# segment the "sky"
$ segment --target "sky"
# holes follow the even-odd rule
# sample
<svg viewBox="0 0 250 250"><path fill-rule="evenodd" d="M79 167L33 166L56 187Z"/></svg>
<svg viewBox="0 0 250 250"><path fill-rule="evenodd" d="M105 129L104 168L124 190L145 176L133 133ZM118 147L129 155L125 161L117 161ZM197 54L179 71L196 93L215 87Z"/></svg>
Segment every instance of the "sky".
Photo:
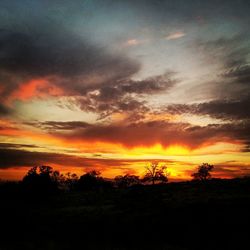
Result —
<svg viewBox="0 0 250 250"><path fill-rule="evenodd" d="M80 175L93 169L101 171L103 176L109 178L123 174L132 174L143 175L146 166L154 160L167 165L171 181L188 180L199 164L206 162L215 166L213 177L230 178L250 175L250 2L246 0L213 0L209 1L187 0L142 0L138 1L126 0L76 0L72 1L62 0L22 0L1 0L0 5L0 179L20 180L30 167L40 165L49 165L63 173L74 172Z"/></svg>

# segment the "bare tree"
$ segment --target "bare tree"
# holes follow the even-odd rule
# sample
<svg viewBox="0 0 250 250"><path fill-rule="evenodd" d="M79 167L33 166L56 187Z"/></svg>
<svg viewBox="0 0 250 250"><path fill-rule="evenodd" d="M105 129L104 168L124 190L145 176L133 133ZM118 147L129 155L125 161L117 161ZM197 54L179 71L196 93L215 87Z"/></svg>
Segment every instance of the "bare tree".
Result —
<svg viewBox="0 0 250 250"><path fill-rule="evenodd" d="M166 165L160 166L158 162L153 162L148 166L146 166L146 173L143 178L142 180L145 182L150 182L154 185L156 182L167 183L168 181L168 174Z"/></svg>
<svg viewBox="0 0 250 250"><path fill-rule="evenodd" d="M207 163L203 163L202 165L198 166L198 168L197 172L192 174L191 176L192 176L194 180L207 181L205 180L211 179L211 174L209 173L213 170L214 166Z"/></svg>

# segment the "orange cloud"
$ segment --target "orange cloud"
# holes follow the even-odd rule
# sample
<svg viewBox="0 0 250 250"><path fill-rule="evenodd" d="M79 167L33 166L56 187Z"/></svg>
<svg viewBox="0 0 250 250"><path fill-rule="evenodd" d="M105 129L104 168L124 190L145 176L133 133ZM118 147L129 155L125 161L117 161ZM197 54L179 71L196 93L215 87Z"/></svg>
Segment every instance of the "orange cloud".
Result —
<svg viewBox="0 0 250 250"><path fill-rule="evenodd" d="M45 97L49 95L56 96L62 95L63 91L59 88L51 84L50 83L47 79L34 79L27 82L20 84L18 89L13 92L12 93L8 98L8 102L10 102L17 99L18 100L26 101L34 97Z"/></svg>
<svg viewBox="0 0 250 250"><path fill-rule="evenodd" d="M115 145L122 145L126 148L143 147L148 147L153 146L156 144L161 144L164 148L174 145L180 145L185 146L191 149L195 149L215 144L219 142L242 144L244 144L244 138L240 137L242 133L245 134L245 129L232 126L222 125L194 126L184 123L176 123L161 121L153 121L151 122L143 122L126 125L119 124L111 125L89 125L84 127L80 126L77 126L69 131L67 133L55 130L51 132L54 136L65 140L66 141L79 143L83 142L96 143L102 142Z"/></svg>
<svg viewBox="0 0 250 250"><path fill-rule="evenodd" d="M166 161L171 175L171 180L178 180L189 179L196 166L204 161L220 163L224 159L237 156L242 157L242 141L235 142L232 138L225 136L224 132L214 126L202 127L185 127L183 123L178 125L170 123L158 122L140 123L129 126L100 126L88 124L80 122L65 122L61 124L56 123L54 130L45 131L37 128L27 129L26 125L17 124L8 120L0 120L0 136L2 136L7 144L16 143L11 149L13 155L4 156L10 147L1 143L2 152L1 156L6 161L1 163L2 168L11 168L13 172L8 175L12 178L22 175L20 171L16 172L13 167L28 167L39 164L47 164L60 170L81 173L85 170L92 169L96 169L101 171L105 177L113 177L116 175L132 172L139 175L143 175L145 164L153 160ZM219 166L215 175L222 177L238 176L248 172L246 168L240 171L243 162L228 169L226 164ZM218 141L230 142L232 145L223 144L208 148L208 145L218 143ZM83 130L82 133L70 134L74 130L78 131L79 128L87 131L86 135ZM56 130L58 125L65 126L65 130ZM3 169L0 177L7 176ZM195 165L185 161L195 161ZM25 144L29 144L34 147L25 147ZM25 174L27 169L24 169L22 173ZM20 147L16 146L21 141ZM66 130L70 124L70 130Z"/></svg>

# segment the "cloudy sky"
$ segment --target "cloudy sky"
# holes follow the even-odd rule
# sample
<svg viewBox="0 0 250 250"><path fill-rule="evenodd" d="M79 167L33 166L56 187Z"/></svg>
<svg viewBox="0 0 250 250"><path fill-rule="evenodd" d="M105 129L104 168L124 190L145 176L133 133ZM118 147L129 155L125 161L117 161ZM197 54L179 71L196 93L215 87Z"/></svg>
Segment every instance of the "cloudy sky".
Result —
<svg viewBox="0 0 250 250"><path fill-rule="evenodd" d="M0 179L20 179L29 167L42 164L50 165L60 171L81 173L94 169L100 170L105 177L129 173L141 175L147 162L154 160L165 162L169 170L171 180L188 179L198 164L205 162L215 165L214 177L230 177L250 175L250 2L246 0L213 0L209 1L187 0L143 0L139 1L125 0L76 0L72 1L60 0L51 1L47 0L0 0Z"/></svg>

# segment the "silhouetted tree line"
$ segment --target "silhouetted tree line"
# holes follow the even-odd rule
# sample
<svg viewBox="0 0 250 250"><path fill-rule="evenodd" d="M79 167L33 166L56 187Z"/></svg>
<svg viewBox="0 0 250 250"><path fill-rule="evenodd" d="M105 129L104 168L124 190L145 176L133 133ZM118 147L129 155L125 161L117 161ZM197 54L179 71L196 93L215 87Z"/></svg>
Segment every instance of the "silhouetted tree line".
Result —
<svg viewBox="0 0 250 250"><path fill-rule="evenodd" d="M96 190L104 190L112 188L126 188L137 185L151 184L152 185L161 184L165 184L168 182L168 178L169 174L165 165L161 165L157 162L152 162L150 165L145 167L145 175L141 178L136 175L128 174L116 176L112 181L106 179L102 177L100 172L95 170L90 171L86 173L79 177L75 174L69 172L65 174L62 174L58 171L54 171L52 167L48 166L42 166L32 167L27 173L24 177L21 183L25 190L30 190L34 192L45 192L45 193L58 191L59 189L64 190L83 190L87 191ZM193 180L196 181L204 182L211 179L211 172L214 167L208 163L204 163L198 167L197 172L192 174Z"/></svg>

